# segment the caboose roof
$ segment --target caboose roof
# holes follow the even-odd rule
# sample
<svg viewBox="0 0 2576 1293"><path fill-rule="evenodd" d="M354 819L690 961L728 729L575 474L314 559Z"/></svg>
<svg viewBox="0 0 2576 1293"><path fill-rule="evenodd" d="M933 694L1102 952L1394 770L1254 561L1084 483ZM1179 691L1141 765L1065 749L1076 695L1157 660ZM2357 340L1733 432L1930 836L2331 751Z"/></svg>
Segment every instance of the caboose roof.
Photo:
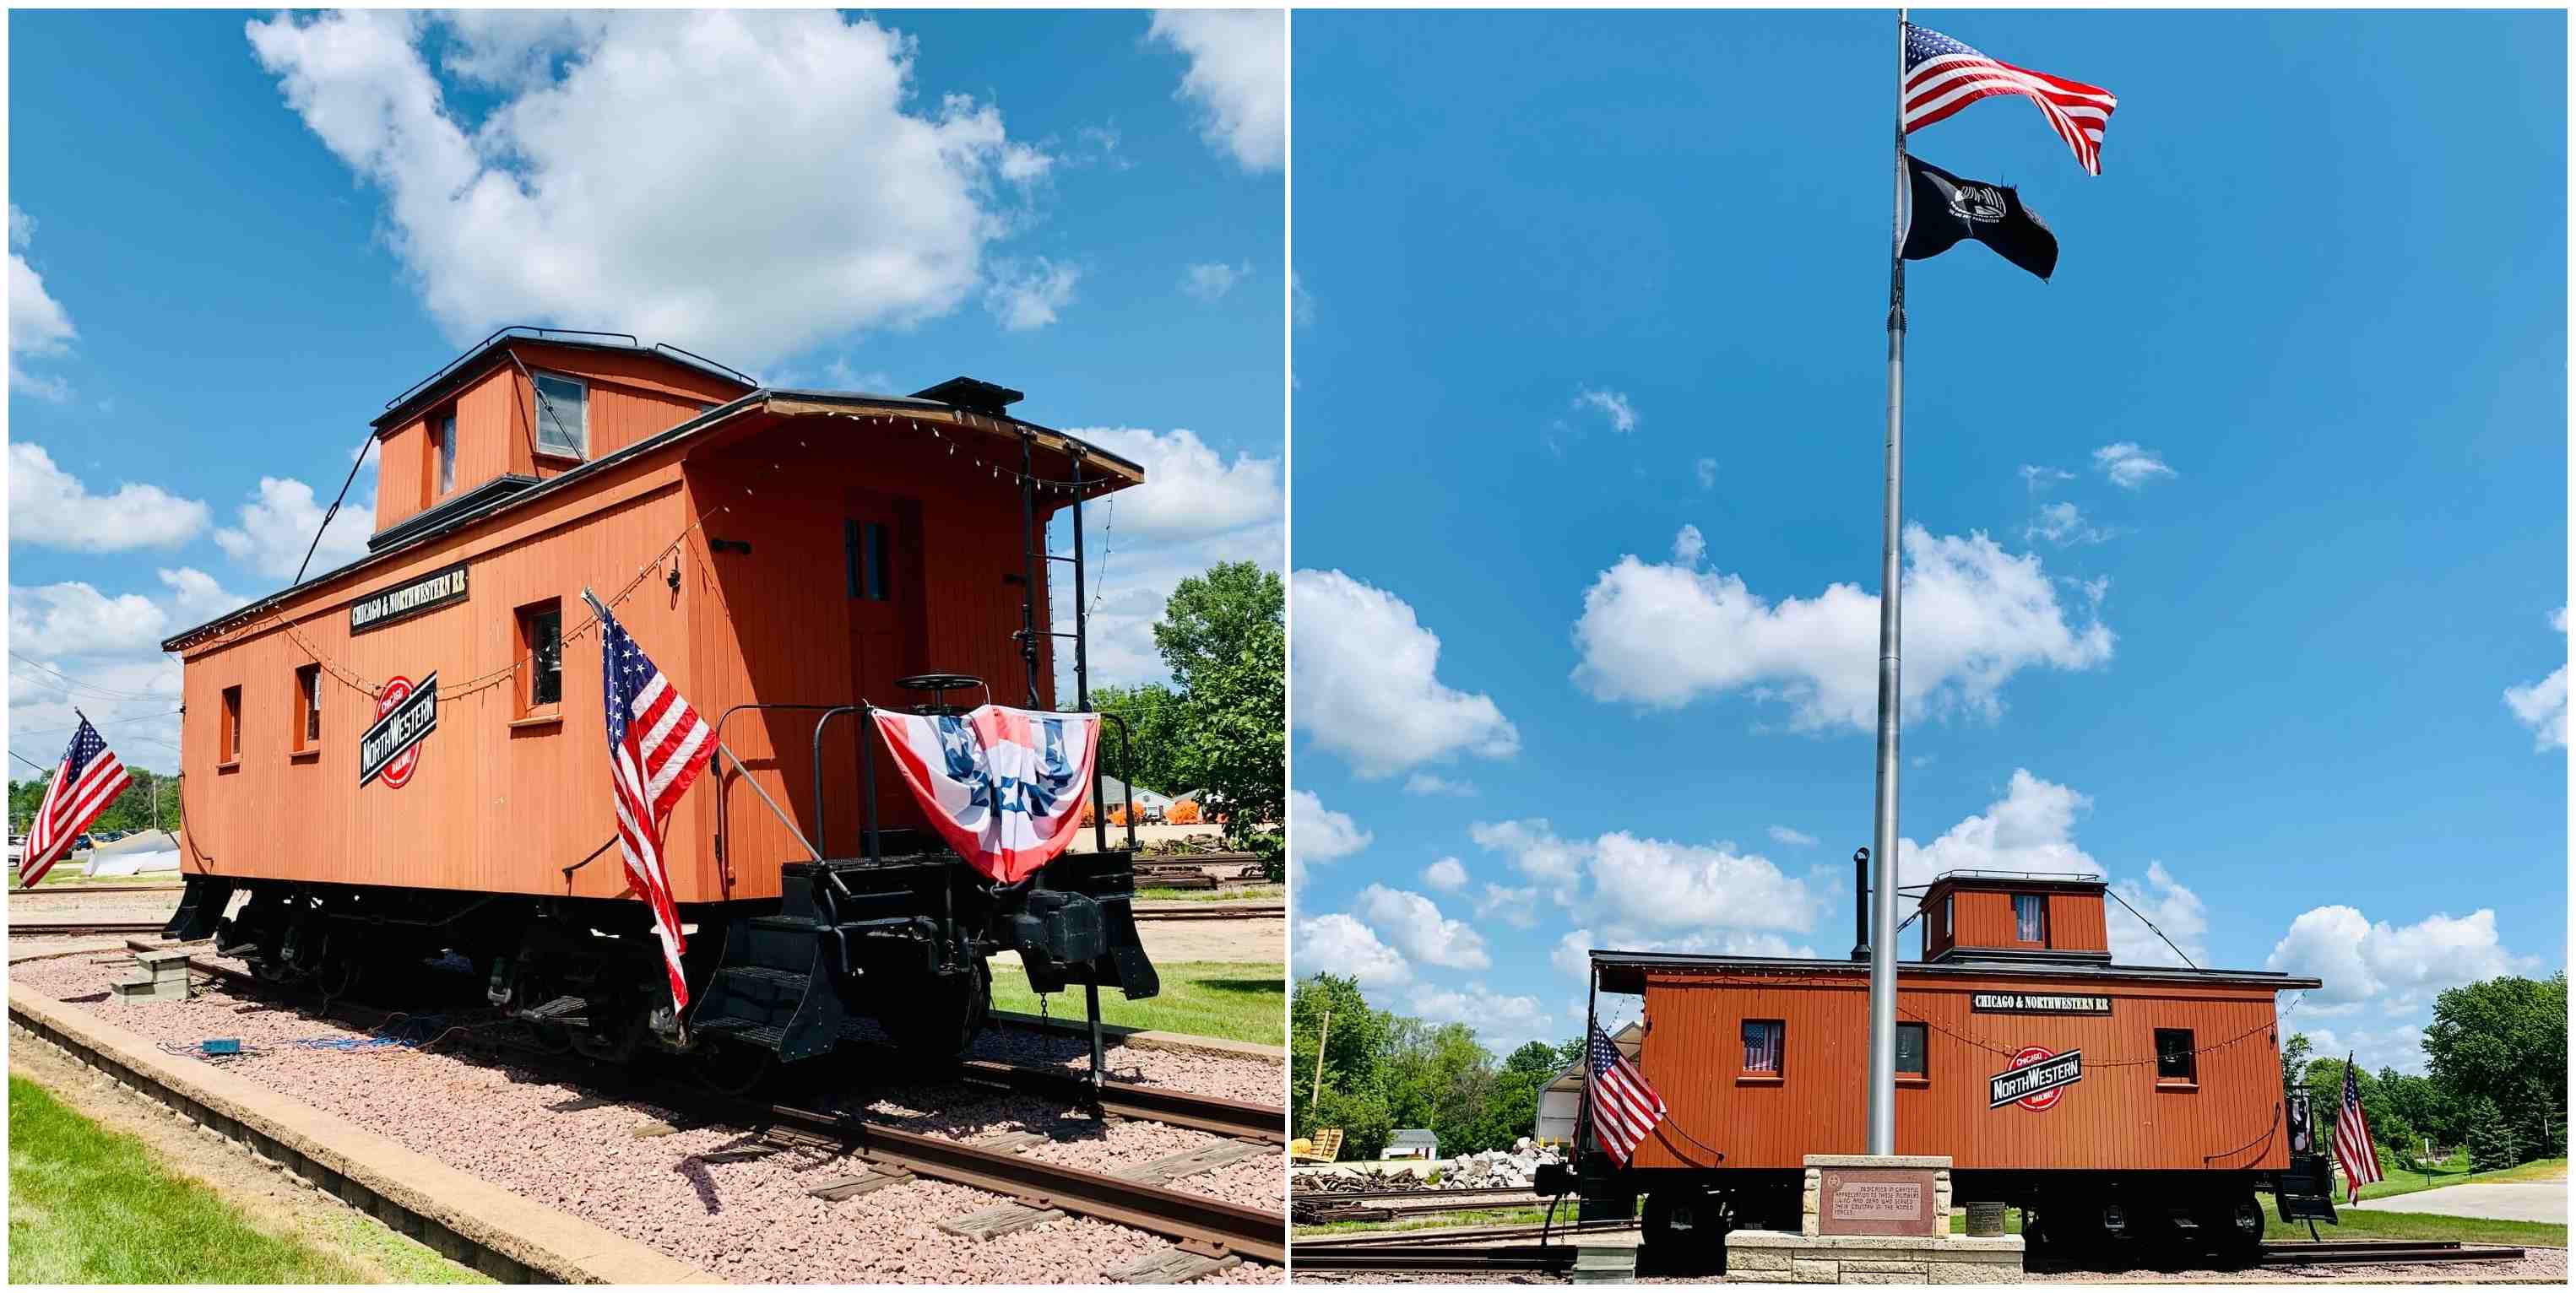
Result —
<svg viewBox="0 0 2576 1293"><path fill-rule="evenodd" d="M664 342L647 347L631 334L595 332L512 325L498 330L393 398L370 424L380 433L402 422L508 358L505 352L514 344L536 344L553 348L647 357L727 381L748 392L762 385L749 375Z"/></svg>
<svg viewBox="0 0 2576 1293"><path fill-rule="evenodd" d="M1897 967L1900 977L1918 978L1987 979L2005 976L2042 979L2194 984L2267 988L2277 991L2323 987L2319 979L2272 972L2090 963L1972 960L1929 962L1900 960ZM1604 990L1629 994L1643 993L1647 973L1715 973L1743 971L1765 974L1846 975L1866 981L1869 961L1592 950L1589 954Z"/></svg>
<svg viewBox="0 0 2576 1293"><path fill-rule="evenodd" d="M1021 419L926 398L839 391L757 388L668 429L545 480L492 493L459 499L405 523L415 528L397 538L392 532L377 536L383 545L354 561L258 599L238 609L171 636L160 645L163 651L177 651L202 634L246 621L307 592L396 559L418 547L458 531L535 504L568 488L684 442L744 423L757 415L866 417L870 415L915 413L995 436L1015 439L1026 432L1037 447L1060 453L1080 453L1082 461L1100 469L1106 493L1145 481L1142 465L1071 435ZM436 377L405 398L406 408L442 388L443 377Z"/></svg>

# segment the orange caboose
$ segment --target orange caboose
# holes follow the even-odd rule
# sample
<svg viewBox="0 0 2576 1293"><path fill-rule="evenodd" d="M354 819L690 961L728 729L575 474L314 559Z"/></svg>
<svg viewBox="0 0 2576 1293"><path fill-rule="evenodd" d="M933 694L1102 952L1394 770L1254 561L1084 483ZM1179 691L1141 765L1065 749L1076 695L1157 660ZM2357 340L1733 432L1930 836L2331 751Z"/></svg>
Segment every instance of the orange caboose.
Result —
<svg viewBox="0 0 2576 1293"><path fill-rule="evenodd" d="M1126 910L1126 856L1115 849L1048 868L1044 920L1028 921L1029 893L983 885L929 834L883 753L861 742L866 706L941 707L963 699L1053 709L1057 644L1073 646L1076 708L1088 695L1083 618L1060 634L1049 618L1049 520L1070 509L1078 590L1081 504L1144 479L1136 463L1008 413L1020 392L962 377L907 396L775 389L689 353L619 335L507 328L397 396L372 421L379 462L375 525L366 555L168 640L184 668L182 863L189 889L172 931L217 937L268 973L344 988L363 973L409 974L422 954L464 954L504 1003L604 1054L727 1039L793 1057L829 1048L844 1011L875 1014L898 1037L949 1047L982 1016L985 956L1023 941L1035 975L1153 992ZM690 937L691 1019L673 1018L615 847L597 635L583 594L596 594L711 725L724 749L664 828L669 881ZM873 966L876 991L852 986Z"/></svg>
<svg viewBox="0 0 2576 1293"><path fill-rule="evenodd" d="M2113 963L2100 878L1972 872L1941 876L1921 892L1921 958L1898 964L1895 1153L1951 1157L1955 1199L2021 1205L2034 1243L2092 1244L2119 1235L2187 1238L2224 1248L2260 1240L2254 1191L2291 1166L2274 994L2320 982L2276 973ZM1590 961L1600 990L1643 996L1645 1030L1638 1065L1671 1110L1624 1171L1591 1164L1589 1193L1646 1194L1649 1242L1674 1243L1673 1216L1704 1228L1710 1216L1795 1229L1804 1155L1865 1151L1869 961L1594 952Z"/></svg>

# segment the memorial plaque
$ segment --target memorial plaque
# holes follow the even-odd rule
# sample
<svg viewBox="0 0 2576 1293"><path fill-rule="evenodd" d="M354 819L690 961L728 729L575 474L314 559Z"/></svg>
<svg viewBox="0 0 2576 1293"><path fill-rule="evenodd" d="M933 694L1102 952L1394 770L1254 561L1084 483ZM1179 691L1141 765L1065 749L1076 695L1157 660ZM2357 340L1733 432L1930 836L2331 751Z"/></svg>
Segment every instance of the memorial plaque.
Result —
<svg viewBox="0 0 2576 1293"><path fill-rule="evenodd" d="M1823 1235L1932 1235L1938 1233L1934 1218L1935 1171L1924 1168L1828 1168L1821 1173L1818 1228Z"/></svg>

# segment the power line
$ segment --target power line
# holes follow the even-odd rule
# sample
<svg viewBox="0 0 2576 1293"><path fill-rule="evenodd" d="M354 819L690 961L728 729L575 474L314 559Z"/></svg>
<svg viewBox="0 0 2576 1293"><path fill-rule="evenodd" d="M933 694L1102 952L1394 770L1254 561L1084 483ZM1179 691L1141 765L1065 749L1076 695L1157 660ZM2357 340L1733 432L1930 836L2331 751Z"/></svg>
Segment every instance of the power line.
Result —
<svg viewBox="0 0 2576 1293"><path fill-rule="evenodd" d="M121 692L79 680L10 650L9 655L20 662L63 681L75 687L95 692L106 698L126 700L143 700L164 698L166 694Z"/></svg>

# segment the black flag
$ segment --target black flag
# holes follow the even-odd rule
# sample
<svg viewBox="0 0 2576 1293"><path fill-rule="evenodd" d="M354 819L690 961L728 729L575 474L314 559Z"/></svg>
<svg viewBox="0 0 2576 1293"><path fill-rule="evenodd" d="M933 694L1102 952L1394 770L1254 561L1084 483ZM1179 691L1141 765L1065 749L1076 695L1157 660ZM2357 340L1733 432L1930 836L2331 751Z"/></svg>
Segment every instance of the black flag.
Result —
<svg viewBox="0 0 2576 1293"><path fill-rule="evenodd" d="M1958 177L1909 155L1906 159L1911 181L1911 221L1901 250L1904 259L1922 260L1942 253L1964 238L1978 240L2014 264L2047 281L2058 261L2058 242L2045 224L2022 204L2015 189Z"/></svg>

